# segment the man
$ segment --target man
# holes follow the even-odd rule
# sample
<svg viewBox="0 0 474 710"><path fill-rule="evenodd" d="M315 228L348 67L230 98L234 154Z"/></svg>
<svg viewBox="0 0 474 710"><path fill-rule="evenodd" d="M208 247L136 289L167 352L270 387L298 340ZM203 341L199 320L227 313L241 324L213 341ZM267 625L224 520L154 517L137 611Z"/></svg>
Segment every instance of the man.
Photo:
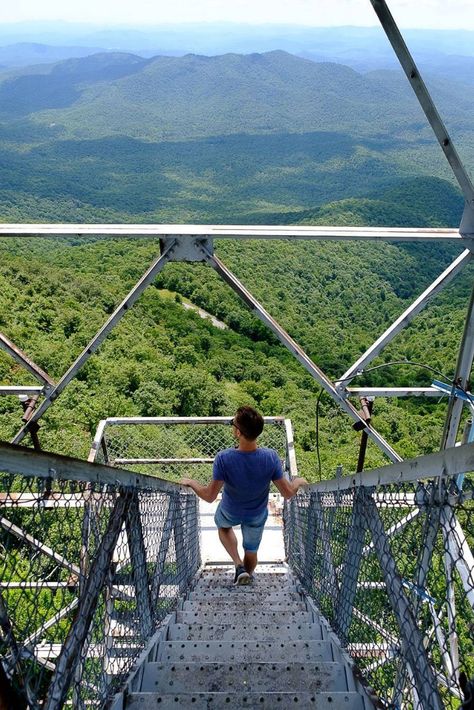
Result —
<svg viewBox="0 0 474 710"><path fill-rule="evenodd" d="M239 408L232 422L233 434L237 441L237 447L223 450L216 455L213 470L213 479L208 485L204 485L193 479L183 478L179 483L190 487L199 497L208 502L213 502L224 485L224 492L214 517L220 540L235 565L234 585L249 584L252 580L252 575L257 564L257 553L261 540L265 523L268 516L268 501L270 486L272 480L284 498L288 499L295 495L301 486L308 483L304 478L296 478L291 482L284 478L280 460L275 450L258 446L257 439L264 427L263 417L252 407L244 406ZM237 539L232 528L241 525L244 554L243 560L239 555Z"/></svg>

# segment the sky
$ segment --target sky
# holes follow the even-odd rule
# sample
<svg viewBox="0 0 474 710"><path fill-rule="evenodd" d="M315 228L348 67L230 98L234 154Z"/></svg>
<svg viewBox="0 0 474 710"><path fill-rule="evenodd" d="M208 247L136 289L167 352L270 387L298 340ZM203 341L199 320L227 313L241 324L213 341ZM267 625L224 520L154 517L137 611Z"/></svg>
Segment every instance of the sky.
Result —
<svg viewBox="0 0 474 710"><path fill-rule="evenodd" d="M330 26L351 25L370 26L377 25L378 21L369 0L231 0L173 0L81 0L77 2L66 2L62 0L16 0L16 2L2 2L0 9L0 23L59 20L113 25L122 24L130 25L190 22L214 22L218 21L245 22L252 24L270 23L297 24L313 26ZM406 28L463 29L474 30L474 0L389 0L388 4L399 26Z"/></svg>

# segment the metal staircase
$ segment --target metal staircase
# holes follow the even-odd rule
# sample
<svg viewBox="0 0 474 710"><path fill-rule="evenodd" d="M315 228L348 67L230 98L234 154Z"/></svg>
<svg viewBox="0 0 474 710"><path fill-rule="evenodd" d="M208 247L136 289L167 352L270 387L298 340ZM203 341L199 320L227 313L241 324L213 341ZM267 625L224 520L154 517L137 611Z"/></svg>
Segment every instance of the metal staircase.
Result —
<svg viewBox="0 0 474 710"><path fill-rule="evenodd" d="M156 476L0 443L3 475L0 479L0 699L8 710L106 710L160 707L209 707L290 706L370 709L376 702L357 679L374 688L384 707L440 710L457 706L462 698L461 671L472 677L471 630L474 626L474 561L471 546L474 526L474 442L442 452L314 484L274 511L269 536L282 538L273 558L267 553L273 545L262 544L261 556L273 564L260 565L253 588L232 586L233 567L222 565L222 553L210 545L212 512L205 511L201 519L195 494ZM139 442L158 442L162 450L147 451L147 461L159 459L163 466L203 466L204 454L212 460L213 449L224 445L228 418L212 420L152 421L105 425L95 450L108 452L132 465ZM283 455L288 475L295 474L290 423L276 419L265 431ZM171 459L162 442L178 447L180 456ZM192 462L182 458L182 441ZM348 653L361 674L355 677ZM202 568L201 548L209 564ZM129 447L123 458L121 441Z"/></svg>
<svg viewBox="0 0 474 710"><path fill-rule="evenodd" d="M350 659L342 651L336 638L310 599L306 596L286 565L259 565L253 585L236 587L232 583L232 567L207 566L198 577L196 583L163 627L161 635L129 681L128 687L114 703L113 710L146 710L176 707L210 708L277 707L332 708L336 710L366 710L375 707L364 689L354 676Z"/></svg>

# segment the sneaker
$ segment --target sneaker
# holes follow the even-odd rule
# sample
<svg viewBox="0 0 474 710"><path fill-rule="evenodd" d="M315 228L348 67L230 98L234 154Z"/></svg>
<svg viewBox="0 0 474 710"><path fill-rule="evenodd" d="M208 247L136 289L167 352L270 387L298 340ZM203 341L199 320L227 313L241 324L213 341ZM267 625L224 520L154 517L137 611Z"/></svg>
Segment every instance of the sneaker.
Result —
<svg viewBox="0 0 474 710"><path fill-rule="evenodd" d="M236 567L235 572L234 581L234 585L245 585L249 584L251 580L251 576L247 573L244 567L240 565L240 566Z"/></svg>

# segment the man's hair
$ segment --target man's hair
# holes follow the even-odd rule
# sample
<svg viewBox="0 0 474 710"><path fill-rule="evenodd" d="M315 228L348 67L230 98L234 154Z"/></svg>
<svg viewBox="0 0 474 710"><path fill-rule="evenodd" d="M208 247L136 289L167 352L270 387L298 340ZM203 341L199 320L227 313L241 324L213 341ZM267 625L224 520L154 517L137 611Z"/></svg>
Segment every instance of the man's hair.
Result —
<svg viewBox="0 0 474 710"><path fill-rule="evenodd" d="M261 434L264 426L264 421L262 415L253 408L249 406L242 406L237 411L234 420L235 425L246 439L253 441Z"/></svg>

